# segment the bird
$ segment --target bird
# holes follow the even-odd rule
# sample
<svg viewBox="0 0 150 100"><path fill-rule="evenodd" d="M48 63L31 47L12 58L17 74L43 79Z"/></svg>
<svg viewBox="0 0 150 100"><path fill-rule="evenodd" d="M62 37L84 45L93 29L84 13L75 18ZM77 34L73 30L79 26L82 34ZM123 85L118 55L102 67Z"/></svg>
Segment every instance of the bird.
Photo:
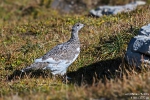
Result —
<svg viewBox="0 0 150 100"><path fill-rule="evenodd" d="M66 74L68 67L76 60L79 55L80 51L80 42L78 34L79 30L83 28L84 26L84 24L80 23L76 23L72 28L71 32L71 36L69 40L63 43L59 44L53 48L41 57L34 60L34 61L31 65L26 67L27 68L24 68L20 71L25 72L31 70L46 69L50 70L50 71L54 76L57 75L66 76L65 78L67 77L68 78Z"/></svg>

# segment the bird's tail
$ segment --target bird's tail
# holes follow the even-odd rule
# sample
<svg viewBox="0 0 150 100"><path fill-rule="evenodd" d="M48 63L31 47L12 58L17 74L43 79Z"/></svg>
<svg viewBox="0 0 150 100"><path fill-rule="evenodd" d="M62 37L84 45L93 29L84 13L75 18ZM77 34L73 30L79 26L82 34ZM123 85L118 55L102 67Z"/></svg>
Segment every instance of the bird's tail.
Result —
<svg viewBox="0 0 150 100"><path fill-rule="evenodd" d="M27 67L22 69L21 72L26 72L33 69L32 68L31 66L27 66Z"/></svg>
<svg viewBox="0 0 150 100"><path fill-rule="evenodd" d="M32 70L36 70L46 68L44 67L48 66L48 63L46 62L36 62L27 67L21 70L22 72L26 72Z"/></svg>

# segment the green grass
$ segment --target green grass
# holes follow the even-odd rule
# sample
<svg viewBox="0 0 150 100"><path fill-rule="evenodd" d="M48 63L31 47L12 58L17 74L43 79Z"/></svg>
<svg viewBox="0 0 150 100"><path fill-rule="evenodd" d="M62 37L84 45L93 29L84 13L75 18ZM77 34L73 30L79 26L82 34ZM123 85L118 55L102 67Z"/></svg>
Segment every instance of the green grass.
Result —
<svg viewBox="0 0 150 100"><path fill-rule="evenodd" d="M39 100L64 99L75 100L80 99L82 100L106 98L109 99L115 99L130 100L131 96L124 95L127 93L150 93L150 86L149 88L150 80L150 74L149 69L138 71L126 64L124 60L124 56L128 43L132 37L136 35L141 26L148 24L150 21L149 17L150 13L149 5L142 7L138 7L138 9L130 13L119 14L115 16L104 16L100 18L96 18L85 16L86 12L83 14L74 14L60 15L58 12L44 6L39 5L33 1L31 2L24 0L22 3L18 0L12 1L7 0L1 2L0 8L2 8L5 10L0 10L0 99L5 100L30 100ZM62 83L62 80L59 76L55 81L49 71L35 71L21 75L20 70L33 62L35 58L42 56L45 53L58 44L67 41L70 37L71 26L77 22L81 22L87 25L80 31L79 35L81 43L81 52L77 60L70 66L68 70L68 74L73 80L67 84Z"/></svg>

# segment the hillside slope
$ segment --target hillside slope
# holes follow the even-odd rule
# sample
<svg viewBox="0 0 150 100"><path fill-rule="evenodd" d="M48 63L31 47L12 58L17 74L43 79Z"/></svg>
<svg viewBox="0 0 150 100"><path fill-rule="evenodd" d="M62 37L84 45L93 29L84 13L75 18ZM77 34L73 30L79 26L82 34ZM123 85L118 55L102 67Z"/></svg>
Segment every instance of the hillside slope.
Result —
<svg viewBox="0 0 150 100"><path fill-rule="evenodd" d="M20 2L19 0L11 1L1 1L0 9L0 99L5 100L40 100L63 99L75 100L80 99L97 99L104 98L107 100L119 99L126 100L133 98L138 98L142 96L148 99L150 94L150 73L148 69L137 70L126 64L124 60L124 56L128 43L132 37L136 35L141 26L146 25L150 22L150 6L138 7L135 11L128 13L119 14L115 16L104 16L100 18L94 18L86 15L88 12L81 14L70 14L62 15L58 13L58 12L44 6L41 6L32 1L33 2L26 1ZM44 54L56 45L63 42L67 41L70 37L71 26L77 22L81 22L87 25L81 30L79 35L81 43L81 52L77 60L69 67L68 71L68 75L73 79L66 84L62 83L60 76L55 81L49 71L34 71L29 73L23 74L18 71L32 63L35 58L39 57ZM135 93L139 95L137 96L129 95L131 93Z"/></svg>

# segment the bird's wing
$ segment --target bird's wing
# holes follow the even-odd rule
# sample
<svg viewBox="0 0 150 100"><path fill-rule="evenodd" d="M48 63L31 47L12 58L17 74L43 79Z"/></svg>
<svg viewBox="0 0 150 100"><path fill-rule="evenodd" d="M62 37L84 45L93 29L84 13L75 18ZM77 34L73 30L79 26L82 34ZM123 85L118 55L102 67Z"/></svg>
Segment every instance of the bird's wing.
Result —
<svg viewBox="0 0 150 100"><path fill-rule="evenodd" d="M58 58L62 58L65 53L67 53L67 47L69 46L66 45L60 44L56 46L48 52L43 56L42 57L35 60L35 62L46 62L50 63L55 64L60 62L60 59Z"/></svg>

